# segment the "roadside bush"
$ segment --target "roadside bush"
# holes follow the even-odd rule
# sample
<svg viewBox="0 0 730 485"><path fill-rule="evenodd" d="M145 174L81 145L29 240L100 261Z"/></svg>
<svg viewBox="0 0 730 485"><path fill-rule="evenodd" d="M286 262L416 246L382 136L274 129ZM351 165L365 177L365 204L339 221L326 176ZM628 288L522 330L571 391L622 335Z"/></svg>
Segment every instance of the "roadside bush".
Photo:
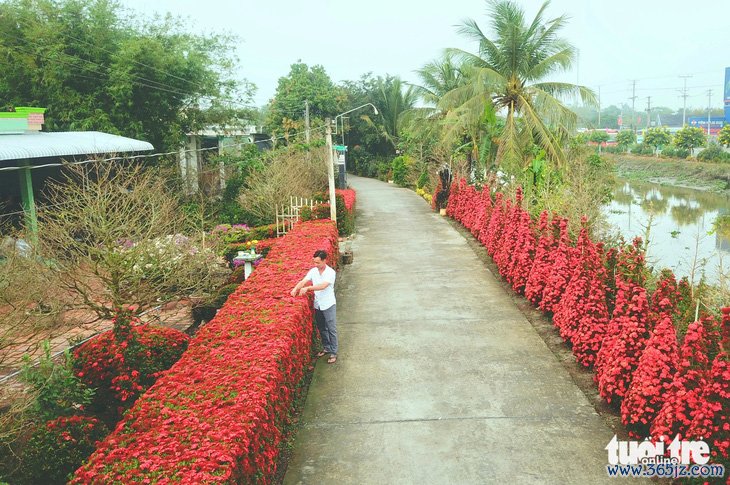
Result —
<svg viewBox="0 0 730 485"><path fill-rule="evenodd" d="M700 152L697 157L698 161L711 162L730 162L730 154L724 152L722 148L717 144L713 143L705 149Z"/></svg>
<svg viewBox="0 0 730 485"><path fill-rule="evenodd" d="M411 185L410 180L414 162L412 158L405 155L395 157L391 163L392 174L394 183L403 187L407 187Z"/></svg>
<svg viewBox="0 0 730 485"><path fill-rule="evenodd" d="M47 485L64 484L71 479L74 471L79 468L95 449L98 442L102 440L109 432L108 428L96 418L83 416L62 416L47 422L36 430L27 444L23 452L23 463L18 483L33 485L42 483Z"/></svg>
<svg viewBox="0 0 730 485"><path fill-rule="evenodd" d="M654 155L654 149L650 146L644 143L639 144L631 145L631 150L630 150L632 154L641 155Z"/></svg>
<svg viewBox="0 0 730 485"><path fill-rule="evenodd" d="M114 328L97 336L80 346L74 353L74 368L77 377L88 386L97 389L92 405L94 411L104 415L110 423L119 418L124 410L130 407L138 397L156 381L162 371L169 369L180 357L187 347L189 339L187 335L171 328L144 325L126 313L120 313L114 320Z"/></svg>
<svg viewBox="0 0 730 485"><path fill-rule="evenodd" d="M420 175L417 181L416 187L419 189L425 189L429 183L430 182L430 178L427 172L425 171L420 174Z"/></svg>

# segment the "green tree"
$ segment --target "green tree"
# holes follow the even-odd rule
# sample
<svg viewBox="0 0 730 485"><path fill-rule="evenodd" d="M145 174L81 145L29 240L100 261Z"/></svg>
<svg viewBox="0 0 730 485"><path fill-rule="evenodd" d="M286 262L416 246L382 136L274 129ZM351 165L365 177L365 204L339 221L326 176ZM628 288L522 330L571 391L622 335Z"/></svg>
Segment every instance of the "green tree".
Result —
<svg viewBox="0 0 730 485"><path fill-rule="evenodd" d="M304 128L305 108L305 101L309 103L310 126L315 126L314 120L322 120L328 116L335 116L338 112L338 91L322 65L309 66L303 62L299 61L291 65L289 75L279 78L275 94L269 104L265 124L266 128L272 133L280 133L287 134L300 131Z"/></svg>
<svg viewBox="0 0 730 485"><path fill-rule="evenodd" d="M385 77L378 77L375 84L375 88L370 94L371 102L378 108L379 114L374 121L369 114L363 115L372 125L380 127L382 135L391 143L393 147L398 147L401 131L407 122L407 116L414 107L417 100L417 94L413 86L408 86L397 76L386 75Z"/></svg>
<svg viewBox="0 0 730 485"><path fill-rule="evenodd" d="M636 134L631 130L621 130L617 135L616 139L617 145L621 147L625 150L628 147L636 143Z"/></svg>
<svg viewBox="0 0 730 485"><path fill-rule="evenodd" d="M466 20L458 32L479 44L478 54L473 54L457 49L450 49L472 66L467 75L468 79L463 87L457 88L443 97L442 102L453 105L457 100L462 111L480 116L485 110L485 105L492 105L496 112L504 111L506 116L504 129L500 137L498 159L523 164L531 160L531 153L524 149L534 144L544 150L550 159L559 164L566 162L562 146L576 127L577 115L563 104L563 98L581 99L585 103L596 104L595 94L586 87L564 82L550 81L550 77L570 69L575 58L575 48L557 34L567 23L567 18L562 16L549 20L543 19L549 2L543 3L533 20L528 22L523 11L515 2L508 0L493 0L488 2L493 36L488 37L474 20Z"/></svg>
<svg viewBox="0 0 730 485"><path fill-rule="evenodd" d="M653 147L655 152L660 148L664 146L669 145L672 141L672 136L669 131L667 127L655 127L647 129L644 137L644 144Z"/></svg>
<svg viewBox="0 0 730 485"><path fill-rule="evenodd" d="M705 145L706 141L705 131L700 128L686 125L674 135L673 143L676 147L685 149L690 151L695 148Z"/></svg>
<svg viewBox="0 0 730 485"><path fill-rule="evenodd" d="M605 131L599 130L595 130L590 133L589 138L590 141L598 145L599 151L601 151L602 144L609 140L609 135Z"/></svg>
<svg viewBox="0 0 730 485"><path fill-rule="evenodd" d="M723 146L727 147L730 146L730 124L725 124L718 134L718 143Z"/></svg>
<svg viewBox="0 0 730 485"><path fill-rule="evenodd" d="M145 24L123 11L118 3L110 0L11 0L0 4L0 99L9 106L38 105L46 107L46 125L49 130L99 130L147 140L160 150L175 148L182 142L185 133L211 123L232 123L248 117L250 110L239 107L251 101L252 85L233 81L232 38L221 36L204 37L187 33L185 25L171 17Z"/></svg>

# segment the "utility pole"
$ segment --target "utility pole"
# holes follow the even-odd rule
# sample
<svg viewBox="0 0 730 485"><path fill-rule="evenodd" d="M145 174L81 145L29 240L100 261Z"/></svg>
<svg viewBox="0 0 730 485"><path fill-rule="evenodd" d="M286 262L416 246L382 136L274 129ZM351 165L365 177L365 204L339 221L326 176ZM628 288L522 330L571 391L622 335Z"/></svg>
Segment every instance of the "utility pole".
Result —
<svg viewBox="0 0 730 485"><path fill-rule="evenodd" d="M709 146L710 138L710 131L711 111L711 103L712 89L708 89L708 109L707 130L708 144Z"/></svg>
<svg viewBox="0 0 730 485"><path fill-rule="evenodd" d="M309 109L309 105L308 100L305 100L305 139L307 144L311 143L310 142L310 124Z"/></svg>
<svg viewBox="0 0 730 485"><path fill-rule="evenodd" d="M647 129L650 128L650 119L651 105L650 100L651 102L651 96L648 96L647 99L647 126L646 124Z"/></svg>
<svg viewBox="0 0 730 485"><path fill-rule="evenodd" d="M336 212L336 197L335 192L334 169L333 144L332 139L332 127L330 118L326 118L325 122L326 126L326 147L327 155L326 159L329 189L330 211L330 219L335 222L337 221Z"/></svg>
<svg viewBox="0 0 730 485"><path fill-rule="evenodd" d="M598 127L600 130L601 126L601 86L598 86Z"/></svg>
<svg viewBox="0 0 730 485"><path fill-rule="evenodd" d="M632 129L636 134L636 124L635 103L636 97L635 93L636 87L636 80L632 80L632 97L630 98L632 101L632 120L631 125Z"/></svg>
<svg viewBox="0 0 730 485"><path fill-rule="evenodd" d="M684 79L684 87L682 91L683 105L683 121L682 126L684 127L686 123L686 100L688 96L687 91L687 79L692 77L692 75L680 75L679 77Z"/></svg>

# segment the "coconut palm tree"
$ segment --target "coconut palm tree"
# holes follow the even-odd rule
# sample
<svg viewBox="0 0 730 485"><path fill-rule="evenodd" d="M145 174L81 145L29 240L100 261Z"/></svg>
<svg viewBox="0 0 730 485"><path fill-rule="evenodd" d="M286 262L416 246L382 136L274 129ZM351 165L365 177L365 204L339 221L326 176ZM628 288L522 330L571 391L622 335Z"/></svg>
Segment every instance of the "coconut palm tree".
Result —
<svg viewBox="0 0 730 485"><path fill-rule="evenodd" d="M372 122L368 115L362 116L371 126L382 126L381 134L396 148L400 136L401 130L407 121L408 114L415 106L418 97L414 86L407 86L399 77L387 75L385 78L379 76L376 81L375 88L370 94L372 103L377 107L382 119L382 124Z"/></svg>
<svg viewBox="0 0 730 485"><path fill-rule="evenodd" d="M464 77L462 71L462 67L455 57L452 53L447 52L439 59L433 60L420 69L416 70L416 74L420 77L420 84L413 84L414 88L423 101L426 106L432 112L437 110L442 97L450 91L459 87L463 84Z"/></svg>
<svg viewBox="0 0 730 485"><path fill-rule="evenodd" d="M505 116L504 125L499 141L498 161L512 161L523 164L527 161L527 150L533 143L544 150L550 159L559 164L566 162L562 146L575 127L578 116L563 104L564 99L579 99L588 104L596 104L595 94L586 87L564 82L550 81L551 76L570 69L575 57L575 48L558 35L568 19L564 15L550 20L543 19L550 1L543 3L532 21L528 23L523 10L512 0L490 0L489 4L491 35L487 36L473 19L465 20L458 33L477 41L479 48L476 54L457 49L449 49L450 53L459 56L471 68L463 70L467 78L463 86L455 88L440 99L441 107L457 106L452 115L457 118L480 119L490 104L496 112Z"/></svg>

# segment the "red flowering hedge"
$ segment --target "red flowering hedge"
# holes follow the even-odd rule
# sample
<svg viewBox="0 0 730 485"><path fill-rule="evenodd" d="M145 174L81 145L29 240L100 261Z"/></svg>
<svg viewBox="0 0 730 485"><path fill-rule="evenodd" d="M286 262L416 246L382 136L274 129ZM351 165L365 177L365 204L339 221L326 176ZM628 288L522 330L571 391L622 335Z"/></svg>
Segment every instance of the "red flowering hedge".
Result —
<svg viewBox="0 0 730 485"><path fill-rule="evenodd" d="M214 319L199 331L180 360L169 370L139 399L113 432L77 472L72 484L153 483L238 483L269 482L275 472L283 426L305 368L311 362L312 306L309 299L290 297L289 291L311 266L311 257L316 249L328 250L331 266L337 261L337 230L330 221L311 221L299 224L276 244L251 277L234 292Z"/></svg>
<svg viewBox="0 0 730 485"><path fill-rule="evenodd" d="M556 215L551 218L544 212L535 224L522 206L522 192L518 189L514 202L488 185L479 190L460 177L453 181L446 208L447 215L463 224L486 249L507 283L546 313L553 313L553 320L564 340L569 343L578 362L594 369L600 393L607 401L621 405L622 420L632 435L638 438L668 436L710 437L714 457L726 461L730 452L730 425L728 418L730 391L730 308L724 310L724 332L722 345L713 319L707 316L690 325L680 347L675 327L681 329L694 318L695 304L691 297L691 289L685 279L678 283L671 271L663 271L652 293L647 291L644 245L639 237L630 244L604 250L602 243L591 241L585 224L574 245L568 233L568 221Z"/></svg>
<svg viewBox="0 0 730 485"><path fill-rule="evenodd" d="M657 440L664 436L665 442L670 442L678 433L683 439L687 436L686 432L692 423L692 415L700 406L700 401L709 376L711 363L708 358L708 351L712 344L713 335L716 331L713 317L705 317L698 322L694 322L689 325L682 344L676 371L670 388L665 397L663 405L651 426L651 436Z"/></svg>
<svg viewBox="0 0 730 485"><path fill-rule="evenodd" d="M111 421L116 421L129 406L155 382L161 372L170 368L180 357L187 348L189 337L183 333L172 328L140 324L139 320L127 314L121 314L114 318L114 329L103 333L84 343L74 353L74 371L84 384L96 390L92 405L94 410L108 416Z"/></svg>
<svg viewBox="0 0 730 485"><path fill-rule="evenodd" d="M721 349L714 361L697 406L692 415L693 419L687 434L690 439L703 439L710 445L713 461L719 461L725 464L726 471L730 465L730 307L722 308L722 334Z"/></svg>
<svg viewBox="0 0 730 485"><path fill-rule="evenodd" d="M354 189L336 189L336 195L341 195L343 199L344 205L346 210L351 213L354 213L355 209L356 197L356 193Z"/></svg>
<svg viewBox="0 0 730 485"><path fill-rule="evenodd" d="M352 234L355 228L355 216L356 192L352 189L337 189L335 192L336 204L337 229L341 236L346 236ZM302 221L326 219L330 219L330 213L329 196L325 193L315 194L314 200L321 202L312 209L308 207L303 207L300 212L300 216Z"/></svg>

